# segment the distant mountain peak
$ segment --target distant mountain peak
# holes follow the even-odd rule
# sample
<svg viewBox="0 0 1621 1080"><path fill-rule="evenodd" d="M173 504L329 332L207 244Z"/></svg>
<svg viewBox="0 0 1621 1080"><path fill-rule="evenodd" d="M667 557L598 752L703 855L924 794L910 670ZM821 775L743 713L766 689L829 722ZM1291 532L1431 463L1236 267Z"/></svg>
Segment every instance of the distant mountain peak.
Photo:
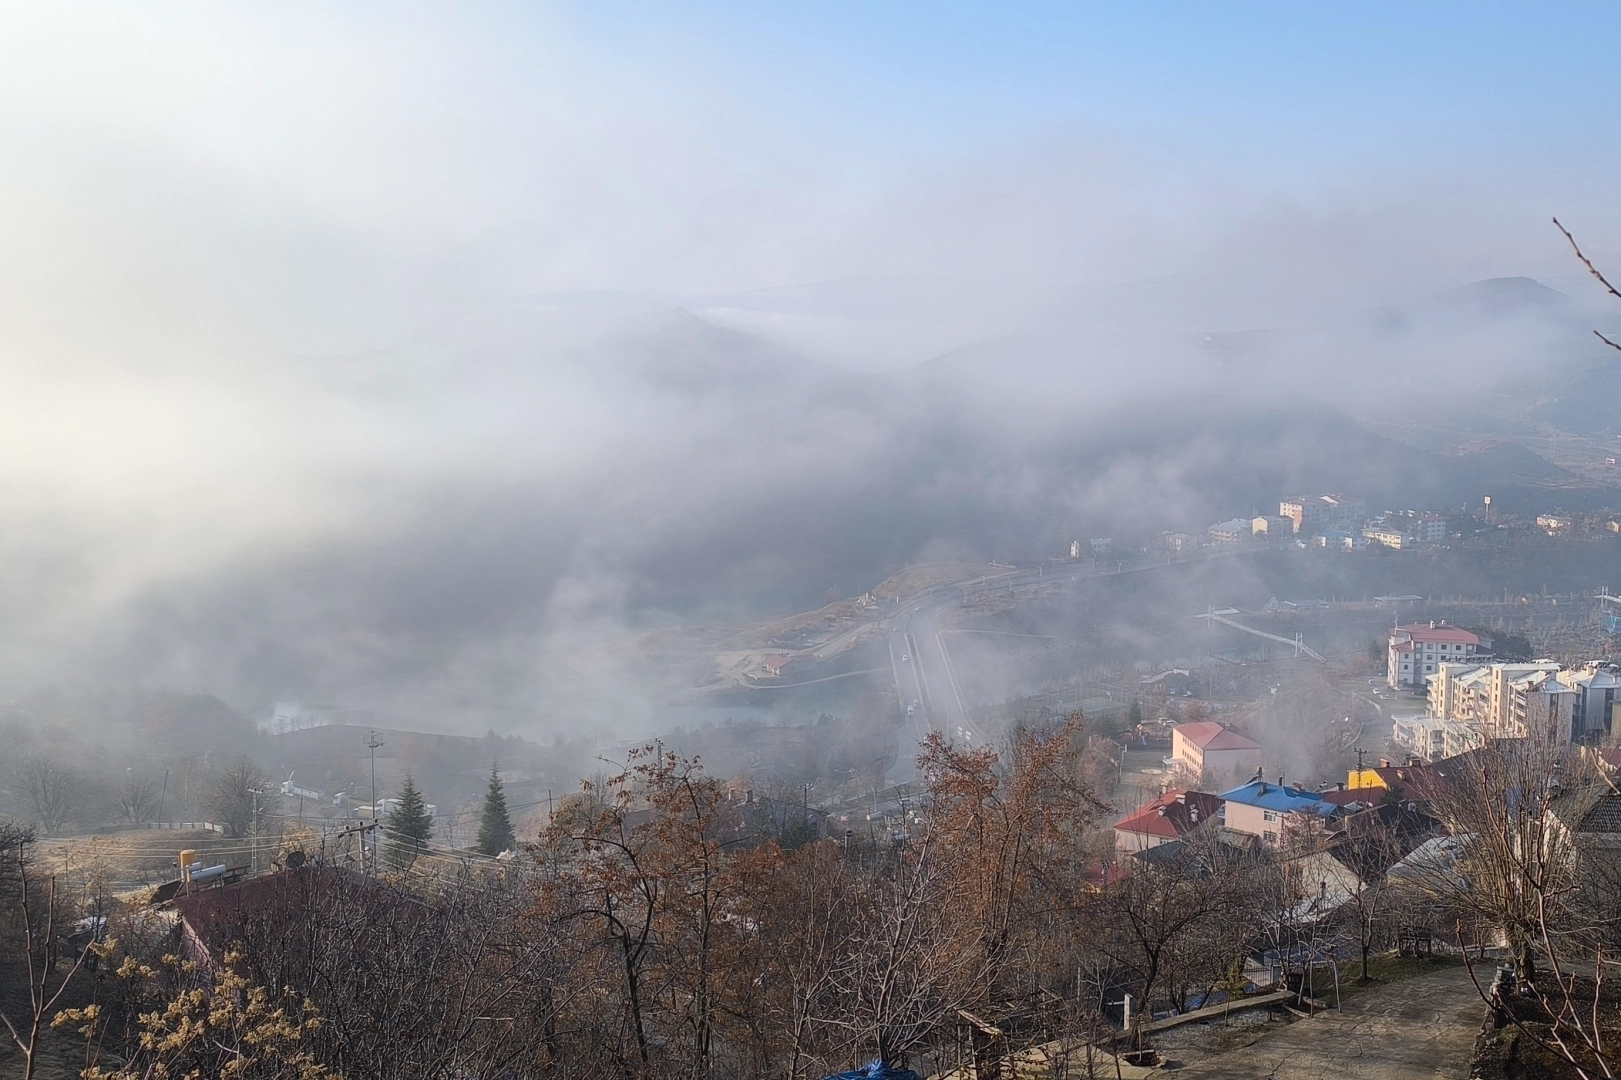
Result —
<svg viewBox="0 0 1621 1080"><path fill-rule="evenodd" d="M1569 296L1530 277L1514 276L1482 279L1441 293L1434 298L1438 301L1466 301L1494 305L1509 305L1545 307L1568 304Z"/></svg>

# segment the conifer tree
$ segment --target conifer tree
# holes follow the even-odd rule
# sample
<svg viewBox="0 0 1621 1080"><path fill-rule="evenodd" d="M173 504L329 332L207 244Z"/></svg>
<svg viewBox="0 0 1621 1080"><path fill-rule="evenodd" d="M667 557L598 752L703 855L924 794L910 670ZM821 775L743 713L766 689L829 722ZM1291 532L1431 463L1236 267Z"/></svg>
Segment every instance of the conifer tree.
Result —
<svg viewBox="0 0 1621 1080"><path fill-rule="evenodd" d="M428 814L425 801L415 786L411 776L408 772L399 795L399 806L387 816L385 831L401 863L408 864L432 836L432 821Z"/></svg>
<svg viewBox="0 0 1621 1080"><path fill-rule="evenodd" d="M489 784L484 803L481 822L475 848L480 853L492 857L513 848L516 842L515 833L509 816L503 788L497 768L492 765Z"/></svg>

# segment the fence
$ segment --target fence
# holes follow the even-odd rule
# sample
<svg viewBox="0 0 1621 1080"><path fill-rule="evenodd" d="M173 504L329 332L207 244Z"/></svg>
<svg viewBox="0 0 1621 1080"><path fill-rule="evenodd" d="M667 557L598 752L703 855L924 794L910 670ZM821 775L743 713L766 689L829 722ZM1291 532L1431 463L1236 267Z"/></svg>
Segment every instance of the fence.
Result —
<svg viewBox="0 0 1621 1080"><path fill-rule="evenodd" d="M143 823L140 828L149 830L198 831L208 831L221 833L225 831L223 825L204 821L205 822L151 822Z"/></svg>

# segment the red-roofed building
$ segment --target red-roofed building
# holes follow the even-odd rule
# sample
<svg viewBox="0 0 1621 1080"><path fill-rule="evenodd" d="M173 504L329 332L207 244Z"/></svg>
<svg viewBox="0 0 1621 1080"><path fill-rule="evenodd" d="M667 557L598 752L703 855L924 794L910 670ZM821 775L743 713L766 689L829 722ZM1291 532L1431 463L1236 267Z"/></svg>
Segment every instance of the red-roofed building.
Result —
<svg viewBox="0 0 1621 1080"><path fill-rule="evenodd" d="M1218 796L1199 791L1172 790L1115 823L1116 848L1123 855L1138 852L1180 839L1201 825L1216 818L1223 802Z"/></svg>
<svg viewBox="0 0 1621 1080"><path fill-rule="evenodd" d="M1196 778L1206 775L1223 776L1234 770L1252 770L1261 765L1262 746L1216 722L1197 722L1176 726L1172 738L1172 761L1178 769Z"/></svg>
<svg viewBox="0 0 1621 1080"><path fill-rule="evenodd" d="M1339 788L1316 792L1317 797L1321 800L1343 809L1350 808L1368 808L1378 805L1385 794L1384 790L1375 788L1350 789L1342 785Z"/></svg>
<svg viewBox="0 0 1621 1080"><path fill-rule="evenodd" d="M781 654L776 654L764 658L763 665L768 676L779 677L787 667L794 663L794 658L790 656Z"/></svg>
<svg viewBox="0 0 1621 1080"><path fill-rule="evenodd" d="M1424 690L1427 677L1437 672L1439 663L1468 662L1482 651L1483 644L1478 635L1458 627L1434 622L1393 627L1388 633L1387 668L1387 684L1394 689Z"/></svg>

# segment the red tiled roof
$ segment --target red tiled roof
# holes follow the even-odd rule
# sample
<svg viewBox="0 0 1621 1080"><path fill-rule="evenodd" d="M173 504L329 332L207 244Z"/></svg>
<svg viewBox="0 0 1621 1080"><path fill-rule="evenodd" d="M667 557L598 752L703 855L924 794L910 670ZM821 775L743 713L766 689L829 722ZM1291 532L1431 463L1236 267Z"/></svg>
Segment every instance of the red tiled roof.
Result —
<svg viewBox="0 0 1621 1080"><path fill-rule="evenodd" d="M1105 888L1125 878L1128 872L1126 868L1116 863L1099 864L1086 871L1085 878L1088 884L1096 889Z"/></svg>
<svg viewBox="0 0 1621 1080"><path fill-rule="evenodd" d="M1318 798L1334 805L1343 807L1356 803L1371 807L1379 804L1386 793L1384 788L1364 788L1360 789L1339 789L1317 792Z"/></svg>
<svg viewBox="0 0 1621 1080"><path fill-rule="evenodd" d="M1406 633L1415 641L1422 643L1446 643L1480 645L1480 640L1476 634L1454 626L1432 626L1428 624L1413 624L1396 628Z"/></svg>
<svg viewBox="0 0 1621 1080"><path fill-rule="evenodd" d="M1373 769L1388 788L1394 791L1403 799L1420 802L1426 802L1445 792L1447 787L1447 771L1435 765L1407 765L1403 766L1383 766Z"/></svg>
<svg viewBox="0 0 1621 1080"><path fill-rule="evenodd" d="M1223 802L1216 795L1190 790L1172 790L1115 823L1114 828L1121 831L1173 838L1183 836L1201 823L1215 817Z"/></svg>
<svg viewBox="0 0 1621 1080"><path fill-rule="evenodd" d="M194 893L174 899L171 904L184 922L196 944L210 956L230 942L241 938L247 926L296 929L307 922L310 907L321 903L356 902L363 898L370 905L386 905L396 913L408 910L418 916L427 910L421 903L383 883L346 869L333 867L306 867L296 870L286 869L222 886L201 887Z"/></svg>
<svg viewBox="0 0 1621 1080"><path fill-rule="evenodd" d="M763 662L764 666L769 670L779 672L794 662L792 657L785 655L774 655L766 658Z"/></svg>
<svg viewBox="0 0 1621 1080"><path fill-rule="evenodd" d="M1216 722L1197 722L1177 726L1175 733L1203 750L1257 750L1262 748L1256 743Z"/></svg>

